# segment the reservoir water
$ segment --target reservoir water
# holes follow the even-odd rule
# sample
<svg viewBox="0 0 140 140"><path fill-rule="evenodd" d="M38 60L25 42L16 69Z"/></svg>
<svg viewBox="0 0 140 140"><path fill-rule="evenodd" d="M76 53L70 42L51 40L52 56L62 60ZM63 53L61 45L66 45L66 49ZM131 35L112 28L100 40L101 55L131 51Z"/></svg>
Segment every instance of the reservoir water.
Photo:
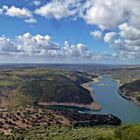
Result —
<svg viewBox="0 0 140 140"><path fill-rule="evenodd" d="M102 110L95 113L106 114L113 114L117 116L121 119L123 123L140 123L140 107L136 105L136 104L131 101L125 99L118 94L118 92L119 84L109 76L103 76L99 81L99 82L91 84L91 86L95 92L95 93L94 97L97 102L102 105Z"/></svg>

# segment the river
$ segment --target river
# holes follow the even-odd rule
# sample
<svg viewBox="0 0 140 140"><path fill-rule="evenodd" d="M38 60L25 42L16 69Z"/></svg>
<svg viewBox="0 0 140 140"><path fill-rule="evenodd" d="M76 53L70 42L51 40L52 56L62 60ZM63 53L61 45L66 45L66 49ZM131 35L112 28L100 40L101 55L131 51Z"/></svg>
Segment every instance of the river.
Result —
<svg viewBox="0 0 140 140"><path fill-rule="evenodd" d="M136 105L136 104L129 100L127 100L120 96L118 93L119 84L109 76L103 76L99 81L99 82L91 84L90 86L92 87L95 92L95 93L94 97L97 102L102 105L102 110L95 113L106 114L113 114L117 116L121 119L123 123L140 123L140 107Z"/></svg>

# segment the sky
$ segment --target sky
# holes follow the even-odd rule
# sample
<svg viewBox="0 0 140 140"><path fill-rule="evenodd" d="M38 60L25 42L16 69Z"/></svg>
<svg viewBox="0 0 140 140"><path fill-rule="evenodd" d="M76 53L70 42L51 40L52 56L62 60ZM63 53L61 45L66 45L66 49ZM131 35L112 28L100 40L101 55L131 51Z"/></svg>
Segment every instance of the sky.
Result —
<svg viewBox="0 0 140 140"><path fill-rule="evenodd" d="M140 4L140 0L71 0L1 0L0 3L0 63L93 63L116 64L140 64L140 9L139 11Z"/></svg>

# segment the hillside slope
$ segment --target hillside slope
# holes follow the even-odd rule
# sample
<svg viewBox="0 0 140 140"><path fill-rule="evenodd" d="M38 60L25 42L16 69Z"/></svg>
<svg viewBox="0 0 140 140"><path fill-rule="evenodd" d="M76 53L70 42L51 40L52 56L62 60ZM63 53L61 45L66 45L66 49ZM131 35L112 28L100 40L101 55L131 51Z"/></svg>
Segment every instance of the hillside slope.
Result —
<svg viewBox="0 0 140 140"><path fill-rule="evenodd" d="M44 68L26 68L22 69L18 68L20 69L5 69L0 71L0 106L3 107L8 107L13 108L17 106L23 105L32 104L40 102L45 102L49 103L53 102L60 103L68 103L83 104L88 105L86 104L91 104L94 102L93 99L90 94L89 91L80 86L81 83L87 82L91 81L93 77L97 77L95 75L91 76L85 73L65 70L55 70Z"/></svg>
<svg viewBox="0 0 140 140"><path fill-rule="evenodd" d="M134 81L127 83L126 83L119 87L120 91L120 94L126 98L129 99L133 100L133 101L139 105L140 105L140 79Z"/></svg>

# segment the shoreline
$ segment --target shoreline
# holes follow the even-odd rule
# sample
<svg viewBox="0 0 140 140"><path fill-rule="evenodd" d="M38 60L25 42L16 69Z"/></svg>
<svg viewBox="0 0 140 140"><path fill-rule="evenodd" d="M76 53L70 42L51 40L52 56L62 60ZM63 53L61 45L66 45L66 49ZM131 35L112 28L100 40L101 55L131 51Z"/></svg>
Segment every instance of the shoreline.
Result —
<svg viewBox="0 0 140 140"><path fill-rule="evenodd" d="M130 97L126 95L124 94L126 93L121 92L120 87L121 86L123 85L119 79L116 79L114 78L110 75L111 76L113 80L117 82L119 86L118 89L118 94L123 98L134 103L138 106L140 106L140 102L139 102L134 98Z"/></svg>
<svg viewBox="0 0 140 140"><path fill-rule="evenodd" d="M134 103L138 106L140 106L140 102L139 102L134 98L128 97L130 96L125 95L125 93L121 92L120 87L121 86L123 85L119 79L116 79L112 77L113 80L117 82L119 86L118 90L118 94L123 98L126 100L130 101Z"/></svg>
<svg viewBox="0 0 140 140"><path fill-rule="evenodd" d="M118 93L121 97L136 104L138 106L140 106L140 102L138 102L135 98L127 96L127 95L124 94L126 93L121 92L120 87L121 86L123 85L119 79L114 79L113 77L113 81L114 80L119 84Z"/></svg>
<svg viewBox="0 0 140 140"><path fill-rule="evenodd" d="M115 79L112 77L113 80L117 82L120 87L122 85L120 80L119 79Z"/></svg>
<svg viewBox="0 0 140 140"><path fill-rule="evenodd" d="M124 95L123 91L122 93L120 89L118 89L118 92L121 97L134 103L138 106L140 107L140 102L139 102L134 98L132 98L126 95Z"/></svg>
<svg viewBox="0 0 140 140"><path fill-rule="evenodd" d="M99 81L99 80L103 77L98 75L98 77L96 78L91 79L93 80L93 83L98 83Z"/></svg>
<svg viewBox="0 0 140 140"><path fill-rule="evenodd" d="M90 85L92 83L96 83L100 81L98 80L102 77L100 76L96 77L98 78L93 78L92 81L85 83L81 84L80 86L86 89L90 92L91 97L93 98L93 102L89 105L93 108L94 108L95 111L100 111L101 109L101 105L100 104L96 102L95 98L92 96L96 94L94 90Z"/></svg>
<svg viewBox="0 0 140 140"><path fill-rule="evenodd" d="M51 106L49 107L53 106L51 107L55 106L70 107L77 107L83 109L87 109L95 111L100 111L99 105L97 103L93 102L90 104L84 104L70 103L65 103L51 102L52 103L44 102L40 102L38 103L37 104L37 105L42 106L49 106L47 107Z"/></svg>
<svg viewBox="0 0 140 140"><path fill-rule="evenodd" d="M92 96L96 94L95 93L93 89L90 85L91 83L98 82L101 77L101 76L96 77L98 78L94 78L89 82L80 84L81 87L89 91L90 94L92 99L94 99L92 100L94 101L89 104L85 104L73 103L63 102L65 103L53 102L38 102L37 105L42 106L49 106L47 107L51 106L49 107L53 106L51 107L56 106L60 106L65 107L63 106L70 107L78 107L83 109L87 109L95 111L99 111L101 110L101 106L100 104L96 102L95 98Z"/></svg>

